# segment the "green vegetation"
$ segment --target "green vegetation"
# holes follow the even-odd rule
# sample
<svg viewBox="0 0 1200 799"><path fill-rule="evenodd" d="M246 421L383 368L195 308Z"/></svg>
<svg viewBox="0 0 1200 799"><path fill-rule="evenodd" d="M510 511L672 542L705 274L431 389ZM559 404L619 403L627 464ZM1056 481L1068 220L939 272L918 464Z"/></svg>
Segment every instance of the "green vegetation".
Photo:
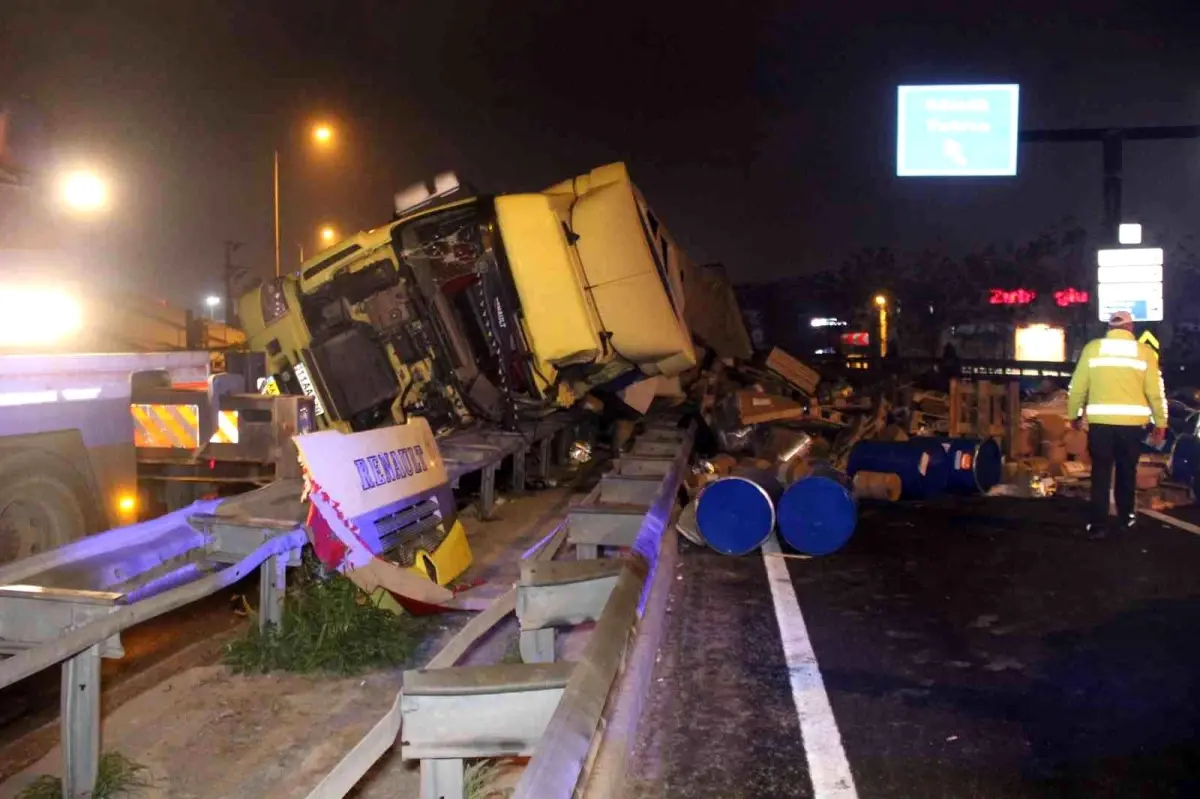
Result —
<svg viewBox="0 0 1200 799"><path fill-rule="evenodd" d="M372 669L406 664L428 629L427 623L408 614L396 614L376 606L372 599L347 578L337 573L329 577L318 576L314 563L306 562L296 583L286 594L283 624L260 630L256 620L245 635L228 645L222 659L235 673L250 674L280 670L298 673L323 673L344 676L356 675Z"/></svg>
<svg viewBox="0 0 1200 799"><path fill-rule="evenodd" d="M485 759L479 759L468 763L464 770L464 788L463 793L464 799L508 799L513 793L513 789L489 789L488 786L498 778L505 760Z"/></svg>
<svg viewBox="0 0 1200 799"><path fill-rule="evenodd" d="M98 776L92 795L92 799L114 799L121 797L137 796L146 788L153 787L153 782L146 767L129 759L118 752L108 752L101 756L98 766ZM18 799L61 799L63 792L63 784L60 778L47 775L42 775L18 794Z"/></svg>

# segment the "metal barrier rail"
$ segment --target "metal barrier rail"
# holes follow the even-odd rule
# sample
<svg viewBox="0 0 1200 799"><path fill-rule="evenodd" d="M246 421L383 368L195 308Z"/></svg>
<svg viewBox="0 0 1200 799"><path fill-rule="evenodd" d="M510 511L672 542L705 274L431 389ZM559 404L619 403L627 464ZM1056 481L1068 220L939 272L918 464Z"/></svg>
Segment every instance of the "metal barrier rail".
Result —
<svg viewBox="0 0 1200 799"><path fill-rule="evenodd" d="M59 663L62 667L61 739L64 797L90 797L98 772L100 733L100 657L122 657L119 634L126 629L218 592L260 568L260 625L282 622L287 566L298 566L301 548L307 543L300 481L292 478L222 502L204 501L145 523L106 532L0 567L0 653L13 655L0 661L0 689ZM461 431L437 440L452 482L481 471L481 516L487 518L494 503L494 476L505 459L513 458L513 489L526 488L526 456L535 450L537 475L546 478L552 459L564 460L572 424L565 416L525 424L517 431ZM90 575L113 590L52 587L84 574ZM49 575L53 578L34 586L25 582ZM212 573L203 571L216 565L233 564Z"/></svg>
<svg viewBox="0 0 1200 799"><path fill-rule="evenodd" d="M298 559L298 551L308 540L303 528L284 533L277 530L264 530L262 543L228 568L130 604L120 604L126 596L113 592L60 590L51 600L61 601L68 612L57 638L49 642L37 642L0 663L0 688L62 662L61 744L64 762L63 787L64 797L90 797L97 778L100 750L100 661L103 645L125 629L191 603L238 582L256 568L262 568L262 607L282 609L282 573L286 562L280 558ZM45 602L47 590L33 586L9 585L0 590L0 613L37 613L27 602ZM39 563L71 563L71 546L37 559ZM72 625L82 608L95 607L99 616L78 626ZM275 613L263 612L263 624L278 619ZM0 571L0 577L29 569ZM98 537L78 543L96 545ZM190 513L190 508L175 514Z"/></svg>
<svg viewBox="0 0 1200 799"><path fill-rule="evenodd" d="M670 587L663 564L674 552L674 537L667 536L678 490L691 454L692 431L661 425L635 440L632 452L619 458L615 472L605 476L584 504L568 509L566 522L542 540L523 560L519 582L473 619L424 668L404 673L404 684L391 709L310 794L308 799L338 799L345 796L378 760L398 742L403 758L421 760L421 799L462 797L465 758L532 756L514 796L529 799L566 799L587 781L589 765L605 734L604 716L619 683L618 676L641 629L646 607L661 616L666 602L656 600ZM512 612L519 619L521 664L456 666L469 648ZM596 621L579 663L554 663L555 628ZM565 539L576 545L577 562L552 560ZM612 559L596 558L605 547L627 548L628 556ZM656 597L647 604L652 586Z"/></svg>

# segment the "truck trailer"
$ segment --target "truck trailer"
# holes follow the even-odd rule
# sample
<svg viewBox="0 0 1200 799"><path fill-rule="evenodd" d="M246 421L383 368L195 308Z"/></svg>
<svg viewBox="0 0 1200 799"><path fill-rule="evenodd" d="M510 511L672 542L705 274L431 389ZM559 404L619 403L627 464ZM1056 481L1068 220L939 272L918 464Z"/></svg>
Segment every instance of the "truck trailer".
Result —
<svg viewBox="0 0 1200 799"><path fill-rule="evenodd" d="M182 352L0 355L0 563L20 559L70 542L85 535L134 523L186 505L202 495L231 493L300 473L292 436L313 429L313 401L306 397L269 397L245 389L263 372L255 357L229 358L234 371L214 373L208 351Z"/></svg>

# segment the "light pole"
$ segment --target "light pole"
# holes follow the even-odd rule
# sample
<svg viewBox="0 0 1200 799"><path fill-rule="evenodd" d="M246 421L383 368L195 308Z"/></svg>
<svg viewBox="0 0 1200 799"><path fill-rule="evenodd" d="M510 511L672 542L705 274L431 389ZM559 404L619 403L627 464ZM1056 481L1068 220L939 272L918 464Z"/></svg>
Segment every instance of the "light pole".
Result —
<svg viewBox="0 0 1200 799"><path fill-rule="evenodd" d="M887 297L882 294L877 294L874 299L874 303L878 309L879 329L879 339L880 357L887 357L888 335L888 330L887 326L888 320L887 306L888 304Z"/></svg>
<svg viewBox="0 0 1200 799"><path fill-rule="evenodd" d="M273 153L273 185L274 207L274 240L275 262L275 277L281 276L280 224L279 150L275 149ZM329 124L319 123L312 127L311 134L313 142L319 147L327 147L332 144L334 136L333 128Z"/></svg>

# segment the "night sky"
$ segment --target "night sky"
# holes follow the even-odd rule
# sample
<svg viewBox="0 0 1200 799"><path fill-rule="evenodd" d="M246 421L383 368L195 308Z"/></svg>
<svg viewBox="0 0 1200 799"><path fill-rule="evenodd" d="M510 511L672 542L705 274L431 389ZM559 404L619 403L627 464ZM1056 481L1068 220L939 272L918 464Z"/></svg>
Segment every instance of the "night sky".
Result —
<svg viewBox="0 0 1200 799"><path fill-rule="evenodd" d="M1101 215L1099 146L1023 145L1018 177L965 180L896 179L894 175L895 86L900 83L1020 82L1023 128L1200 123L1200 3L1022 2L995 3L906 3L902 9L870 14L865 3L653 2L365 2L285 2L4 0L0 13L0 94L34 96L54 123L56 156L101 162L118 187L108 221L79 229L79 239L101 271L184 303L218 287L223 239L245 241L239 260L265 277L272 270L271 152L282 151L283 263L296 264L301 242L311 254L318 224L331 221L343 232L386 222L395 190L450 168L484 191L534 190L612 160L625 159L651 203L695 259L724 261L739 280L761 280L834 266L851 249L868 246L968 248L1026 238L1071 216L1093 227ZM1148 238L1165 243L1187 233L1199 213L1200 141L1127 145L1125 216L1145 223ZM309 123L328 118L339 129L337 150L316 156L305 139Z"/></svg>

